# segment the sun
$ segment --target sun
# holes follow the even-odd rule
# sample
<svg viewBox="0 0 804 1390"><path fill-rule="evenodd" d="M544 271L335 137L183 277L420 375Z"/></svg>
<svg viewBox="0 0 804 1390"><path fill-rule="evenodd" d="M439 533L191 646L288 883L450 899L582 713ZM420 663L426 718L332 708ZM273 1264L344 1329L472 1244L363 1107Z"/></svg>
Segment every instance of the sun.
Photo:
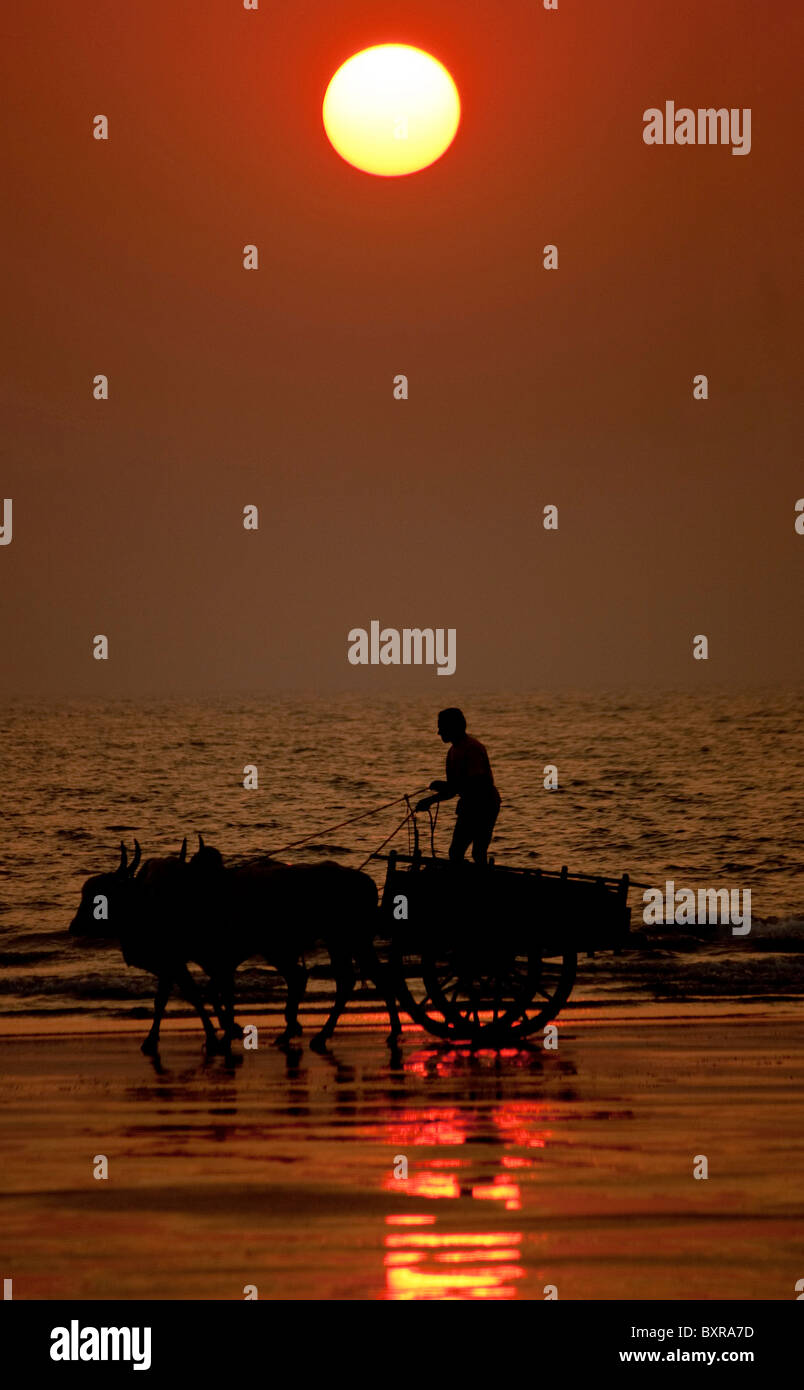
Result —
<svg viewBox="0 0 804 1390"><path fill-rule="evenodd" d="M323 101L323 119L327 137L342 158L362 171L384 177L405 175L424 169L441 157L454 139L460 120L460 100L456 85L447 69L435 57L411 45L385 44L362 50L347 60L332 77Z"/></svg>

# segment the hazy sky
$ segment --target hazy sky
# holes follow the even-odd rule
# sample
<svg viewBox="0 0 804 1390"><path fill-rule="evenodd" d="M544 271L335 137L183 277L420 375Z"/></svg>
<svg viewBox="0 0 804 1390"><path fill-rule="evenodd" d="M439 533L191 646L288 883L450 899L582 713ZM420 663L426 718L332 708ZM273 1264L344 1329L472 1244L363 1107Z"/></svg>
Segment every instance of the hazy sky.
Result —
<svg viewBox="0 0 804 1390"><path fill-rule="evenodd" d="M14 540L0 549L0 690L51 693L429 687L442 705L461 687L777 681L801 675L804 537L794 534L794 501L804 495L798 347L801 321L800 4L746 0L561 0L554 14L536 0L295 0L246 13L237 1L139 0L136 5L54 0L13 10L1 59L11 113L4 190L11 216L4 261L7 278L0 497L14 498ZM433 52L452 72L463 100L463 124L447 156L407 179L374 179L341 161L322 132L321 101L332 72L352 53L377 42L409 42ZM455 627L458 670L352 668L347 662L347 632L376 618L386 625ZM646 147L642 112L671 98L677 106L752 108L752 152L739 158L725 146ZM709 635L710 661L692 661L692 637ZM92 660L91 638L109 635L110 661ZM94 374L110 376L109 402L92 400ZM709 375L709 401L692 400L694 374ZM244 244L259 245L260 270L242 269ZM92 116L109 117L110 141L92 139ZM260 507L260 531L242 529L246 503ZM542 269L545 244L559 245L559 270ZM559 531L542 529L546 503L559 506ZM409 376L409 400L393 400L395 374Z"/></svg>

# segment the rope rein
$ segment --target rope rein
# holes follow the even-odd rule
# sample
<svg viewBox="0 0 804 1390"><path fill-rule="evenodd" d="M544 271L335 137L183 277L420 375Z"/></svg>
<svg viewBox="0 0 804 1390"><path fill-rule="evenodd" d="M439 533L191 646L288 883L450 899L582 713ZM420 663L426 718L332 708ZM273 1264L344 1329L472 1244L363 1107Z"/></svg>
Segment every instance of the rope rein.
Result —
<svg viewBox="0 0 804 1390"><path fill-rule="evenodd" d="M432 858L436 858L435 841L435 832L437 824L440 802L436 800L435 807L435 814L431 807L427 807L430 825L430 841Z"/></svg>
<svg viewBox="0 0 804 1390"><path fill-rule="evenodd" d="M296 848L320 836L376 814L383 810L408 800L411 795L417 796L427 788L420 788L417 792L401 796L367 811L357 814L338 823L321 828L302 838L266 852L271 858L291 848ZM409 820L413 813L409 811L396 830L400 829ZM393 835L388 837L378 848L379 850Z"/></svg>
<svg viewBox="0 0 804 1390"><path fill-rule="evenodd" d="M358 870L362 870L369 861L378 854L382 849L403 827L414 815L414 811L407 811L406 814L396 827L377 848L370 853L358 866Z"/></svg>

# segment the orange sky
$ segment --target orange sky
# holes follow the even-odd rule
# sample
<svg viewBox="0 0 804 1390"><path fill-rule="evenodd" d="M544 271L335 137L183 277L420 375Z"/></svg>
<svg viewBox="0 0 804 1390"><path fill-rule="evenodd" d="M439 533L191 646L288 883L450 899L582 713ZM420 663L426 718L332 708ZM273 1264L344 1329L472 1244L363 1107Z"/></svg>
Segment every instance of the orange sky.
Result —
<svg viewBox="0 0 804 1390"><path fill-rule="evenodd" d="M2 59L12 118L3 184L13 215L4 259L11 285L3 368L5 439L0 495L14 498L14 541L0 550L0 691L49 693L425 686L451 697L462 687L776 681L801 674L803 538L793 533L794 501L804 495L795 346L801 321L799 92L800 6L740 0L561 0L556 14L529 0L408 0L407 4L300 1L247 14L235 1L142 0L135 6L60 0L14 10ZM462 124L452 149L430 169L404 179L374 179L343 163L322 132L320 104L332 72L355 50L380 42L416 43L446 63L462 95ZM426 670L352 668L346 660L348 630L377 618L384 624L456 627L459 663L454 685ZM753 151L737 159L724 147L645 147L641 113L664 103L753 108ZM709 634L712 656L706 668L690 656L693 634ZM111 119L108 145L91 140L91 118L101 111ZM91 661L93 634L109 634L111 661ZM109 403L91 400L94 373L110 375ZM710 401L692 401L694 373L710 376ZM242 531L244 504L260 506L260 532ZM260 246L260 271L241 269L244 243ZM559 271L542 270L542 246L559 244ZM544 504L559 505L559 532L541 529ZM409 375L410 399L393 401L395 374Z"/></svg>

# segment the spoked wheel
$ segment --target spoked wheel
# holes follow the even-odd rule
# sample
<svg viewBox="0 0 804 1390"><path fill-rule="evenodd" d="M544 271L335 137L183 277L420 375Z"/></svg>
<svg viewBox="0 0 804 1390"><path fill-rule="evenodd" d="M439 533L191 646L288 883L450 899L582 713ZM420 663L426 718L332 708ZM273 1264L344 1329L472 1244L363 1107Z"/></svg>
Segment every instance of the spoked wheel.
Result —
<svg viewBox="0 0 804 1390"><path fill-rule="evenodd" d="M430 1033L444 1038L494 1046L516 1043L539 1029L556 1016L569 997L577 974L575 948L560 950L531 940L526 944L498 931L491 941L486 933L469 933L449 944L428 942L417 946L396 939L391 946L391 961L400 1005Z"/></svg>

